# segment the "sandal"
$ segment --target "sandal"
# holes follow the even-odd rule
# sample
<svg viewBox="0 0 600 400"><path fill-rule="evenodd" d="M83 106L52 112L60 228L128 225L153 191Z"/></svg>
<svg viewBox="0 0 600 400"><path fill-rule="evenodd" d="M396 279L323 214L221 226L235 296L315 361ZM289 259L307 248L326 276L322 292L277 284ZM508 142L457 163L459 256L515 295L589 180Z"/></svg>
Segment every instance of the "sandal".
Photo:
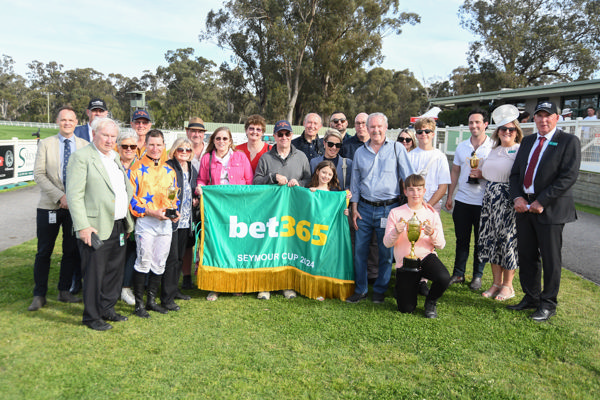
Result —
<svg viewBox="0 0 600 400"><path fill-rule="evenodd" d="M216 292L210 292L207 296L207 301L216 301L218 298L218 293Z"/></svg>
<svg viewBox="0 0 600 400"><path fill-rule="evenodd" d="M501 289L501 288L499 285L495 284L493 284L490 288L482 293L482 296L486 298L492 298L496 296Z"/></svg>
<svg viewBox="0 0 600 400"><path fill-rule="evenodd" d="M503 295L499 293L495 296L495 300L500 301L504 301L515 297L515 293L514 288L508 286L502 285L502 288L506 288L511 290L509 291L511 291L509 295Z"/></svg>

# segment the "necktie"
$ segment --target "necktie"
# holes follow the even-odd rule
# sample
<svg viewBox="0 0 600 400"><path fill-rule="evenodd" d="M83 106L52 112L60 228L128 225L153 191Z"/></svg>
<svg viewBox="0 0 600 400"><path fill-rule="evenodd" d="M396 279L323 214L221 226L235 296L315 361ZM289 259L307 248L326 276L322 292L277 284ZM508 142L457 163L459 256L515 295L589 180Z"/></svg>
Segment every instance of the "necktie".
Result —
<svg viewBox="0 0 600 400"><path fill-rule="evenodd" d="M524 180L524 188L528 188L532 185L534 172L537 165L540 154L543 147L544 142L546 138L542 136L540 136L538 145L535 149L527 168Z"/></svg>
<svg viewBox="0 0 600 400"><path fill-rule="evenodd" d="M66 186L67 164L71 153L70 140L65 138L64 142L63 161L63 169L62 173L63 181L64 186L67 187Z"/></svg>

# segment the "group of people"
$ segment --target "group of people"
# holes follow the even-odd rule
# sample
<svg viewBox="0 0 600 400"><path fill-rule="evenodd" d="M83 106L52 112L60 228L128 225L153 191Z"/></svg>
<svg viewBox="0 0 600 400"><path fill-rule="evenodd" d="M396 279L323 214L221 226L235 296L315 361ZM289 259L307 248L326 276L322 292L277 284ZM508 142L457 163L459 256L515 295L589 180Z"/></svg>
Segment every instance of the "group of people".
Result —
<svg viewBox="0 0 600 400"><path fill-rule="evenodd" d="M93 98L88 107L89 124L77 127L76 111L64 106L58 113L59 134L39 141L34 177L43 192L37 212L38 249L34 267L34 298L28 310L34 311L45 306L50 258L60 226L63 230L63 256L58 287L60 302L79 302L78 289L83 288L83 323L94 330L111 329L109 322L128 320L113 308L119 298L135 307L135 316L148 319L150 311L165 313L181 309L174 301L191 299L178 288L183 273L182 289L191 288L195 227L200 218L198 205L203 186L262 184L300 186L318 190L346 191L350 206L348 214L354 255L355 291L345 302L356 303L367 298L369 281L371 277L374 303L383 303L390 280L393 259L400 270L412 247L407 235L409 221L413 216L422 222L420 237L413 247L419 260L416 286L425 297L425 317L437 317L437 301L450 284L464 282L471 232L475 232L474 270L470 288L480 290L484 263L492 263L493 285L481 295L503 301L515 296L512 281L517 266L521 266L521 283L526 297L512 309L537 308L532 318L545 321L555 313L560 273L560 249L563 224L575 218L570 188L576 180L580 157L577 139L556 130L557 108L549 102L539 104L534 114L539 136L549 140L533 149L532 139L524 139L518 123L519 112L512 106L501 106L491 115L498 126L491 138L486 137L487 113L478 109L469 114L470 139L458 144L451 171L444 153L432 147L436 132L436 121L427 117L416 122L414 130L402 130L395 142L387 138L388 120L383 113L359 113L354 120L356 135L347 135L348 120L342 111L333 112L323 138L317 136L323 124L320 115L310 112L303 120L304 132L293 140L289 121L277 121L273 132L275 146L262 141L267 126L263 116L250 115L244 125L248 142L236 147L228 127L216 128L206 144L204 120L191 117L184 138L178 138L168 150L161 131L151 128L151 118L145 109L133 112L131 124L134 131L123 131L108 117L106 102ZM434 252L446 246L439 213L447 193L446 209L453 209L456 238L456 255L452 277ZM413 312L416 298L395 291L400 311ZM282 292L287 299L298 295L291 287ZM544 290L540 283L540 253L544 270ZM210 291L206 300L216 301L220 294ZM271 293L259 291L257 298L269 300Z"/></svg>

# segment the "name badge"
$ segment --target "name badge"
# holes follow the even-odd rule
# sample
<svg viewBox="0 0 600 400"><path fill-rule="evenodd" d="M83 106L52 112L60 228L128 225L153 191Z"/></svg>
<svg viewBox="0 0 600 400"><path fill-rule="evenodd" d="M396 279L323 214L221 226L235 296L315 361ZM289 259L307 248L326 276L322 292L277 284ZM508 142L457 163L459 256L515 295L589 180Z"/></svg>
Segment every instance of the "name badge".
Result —
<svg viewBox="0 0 600 400"><path fill-rule="evenodd" d="M552 146L556 146L559 144L556 142L552 142L551 140L548 144L548 145Z"/></svg>
<svg viewBox="0 0 600 400"><path fill-rule="evenodd" d="M381 218L380 223L380 228L386 228L387 222L387 218Z"/></svg>
<svg viewBox="0 0 600 400"><path fill-rule="evenodd" d="M516 150L509 150L508 152L509 154L512 153L516 153Z"/></svg>
<svg viewBox="0 0 600 400"><path fill-rule="evenodd" d="M57 222L57 215L56 211L50 211L48 215L49 215L49 224L56 224Z"/></svg>
<svg viewBox="0 0 600 400"><path fill-rule="evenodd" d="M120 246L124 246L125 244L125 235L126 234L122 233L120 235Z"/></svg>

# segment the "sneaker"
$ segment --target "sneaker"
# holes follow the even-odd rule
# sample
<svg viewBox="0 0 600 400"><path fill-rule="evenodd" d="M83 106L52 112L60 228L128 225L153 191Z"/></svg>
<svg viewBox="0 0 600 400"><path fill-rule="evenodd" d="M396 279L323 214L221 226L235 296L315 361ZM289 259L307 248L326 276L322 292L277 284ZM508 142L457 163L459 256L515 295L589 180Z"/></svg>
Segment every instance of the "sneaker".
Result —
<svg viewBox="0 0 600 400"><path fill-rule="evenodd" d="M427 297L429 294L429 288L426 281L420 281L418 285L419 293L421 295Z"/></svg>
<svg viewBox="0 0 600 400"><path fill-rule="evenodd" d="M431 318L429 319L437 318L438 314L437 316L436 302L432 301L426 301L425 304L425 310L424 314L426 318Z"/></svg>
<svg viewBox="0 0 600 400"><path fill-rule="evenodd" d="M264 292L259 292L257 296L257 299L269 300L270 298L270 292L266 291Z"/></svg>
<svg viewBox="0 0 600 400"><path fill-rule="evenodd" d="M283 290L283 296L287 299L292 299L297 297L296 291L288 289L287 290Z"/></svg>
<svg viewBox="0 0 600 400"><path fill-rule="evenodd" d="M131 288L125 287L123 287L121 293L121 300L125 302L126 304L131 305L135 305L135 299L132 292Z"/></svg>
<svg viewBox="0 0 600 400"><path fill-rule="evenodd" d="M352 296L348 297L345 301L349 303L357 303L367 298L367 293L362 294L356 293L355 292Z"/></svg>
<svg viewBox="0 0 600 400"><path fill-rule="evenodd" d="M380 304L384 302L385 296L383 293L373 293L372 298L372 302L376 304Z"/></svg>
<svg viewBox="0 0 600 400"><path fill-rule="evenodd" d="M206 298L208 302L209 301L216 301L218 298L218 293L213 291L208 294Z"/></svg>

